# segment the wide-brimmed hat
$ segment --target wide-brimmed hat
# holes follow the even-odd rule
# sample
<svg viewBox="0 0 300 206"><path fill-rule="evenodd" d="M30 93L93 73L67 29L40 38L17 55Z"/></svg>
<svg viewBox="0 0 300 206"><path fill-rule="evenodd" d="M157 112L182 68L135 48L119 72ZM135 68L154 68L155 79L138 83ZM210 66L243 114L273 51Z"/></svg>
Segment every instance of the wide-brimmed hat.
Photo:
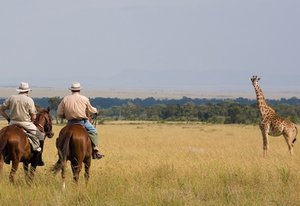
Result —
<svg viewBox="0 0 300 206"><path fill-rule="evenodd" d="M29 88L29 84L26 82L21 82L19 86L19 88L15 89L19 92L24 92L33 91Z"/></svg>
<svg viewBox="0 0 300 206"><path fill-rule="evenodd" d="M70 88L69 89L69 90L74 91L80 91L82 89L80 83L78 82L73 82Z"/></svg>

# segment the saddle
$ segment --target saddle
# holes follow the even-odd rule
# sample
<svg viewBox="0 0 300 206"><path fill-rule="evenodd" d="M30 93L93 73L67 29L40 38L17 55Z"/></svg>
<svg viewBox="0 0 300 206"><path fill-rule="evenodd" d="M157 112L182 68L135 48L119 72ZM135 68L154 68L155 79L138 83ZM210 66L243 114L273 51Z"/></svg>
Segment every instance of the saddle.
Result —
<svg viewBox="0 0 300 206"><path fill-rule="evenodd" d="M81 125L89 134L89 129L88 131L82 122L81 121L83 120L72 120L68 122L68 125Z"/></svg>
<svg viewBox="0 0 300 206"><path fill-rule="evenodd" d="M31 147L31 151L33 151L33 144L34 144L32 140L32 138L38 138L36 136L30 133L30 132L20 125L16 124L13 124L13 126L17 127L23 130L26 135Z"/></svg>

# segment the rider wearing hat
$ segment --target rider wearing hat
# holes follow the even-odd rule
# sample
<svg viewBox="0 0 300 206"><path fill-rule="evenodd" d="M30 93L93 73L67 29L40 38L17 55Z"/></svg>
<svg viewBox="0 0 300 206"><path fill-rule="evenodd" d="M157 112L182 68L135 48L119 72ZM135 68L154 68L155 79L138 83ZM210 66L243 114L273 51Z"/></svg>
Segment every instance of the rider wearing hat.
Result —
<svg viewBox="0 0 300 206"><path fill-rule="evenodd" d="M77 123L82 124L86 129L88 133L92 143L93 147L93 159L100 159L105 156L99 152L98 143L99 142L98 138L98 134L96 129L90 122L88 118L91 114L97 114L97 109L92 106L88 98L80 94L80 90L82 89L79 82L74 82L69 89L72 93L71 95L65 96L58 106L57 113L58 117L64 118L68 120L68 124L72 124Z"/></svg>
<svg viewBox="0 0 300 206"><path fill-rule="evenodd" d="M6 99L0 107L0 114L5 118L6 118L10 125L18 125L25 129L28 135L30 142L32 146L32 150L37 154L36 157L37 165L43 167L44 163L41 158L41 149L39 140L44 138L37 128L33 122L36 118L37 111L34 102L32 98L28 96L29 91L33 91L29 88L29 84L26 82L21 82L18 89L15 90L19 91L17 95L13 95ZM4 111L9 109L9 115Z"/></svg>

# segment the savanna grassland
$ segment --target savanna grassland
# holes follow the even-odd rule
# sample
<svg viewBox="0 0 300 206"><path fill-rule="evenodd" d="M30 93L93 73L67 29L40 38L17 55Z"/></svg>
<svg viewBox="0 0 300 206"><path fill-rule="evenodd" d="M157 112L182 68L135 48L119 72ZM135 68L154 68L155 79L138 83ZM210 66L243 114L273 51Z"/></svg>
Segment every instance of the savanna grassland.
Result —
<svg viewBox="0 0 300 206"><path fill-rule="evenodd" d="M26 185L22 166L18 170L15 185L11 185L8 180L10 166L5 165L4 173L0 183L0 205L56 205L60 206L75 205L300 205L300 135L295 146L295 157L291 159L283 137L270 137L270 152L267 158L262 158L262 139L258 126L232 125L218 125L167 123L161 124L149 122L105 122L105 124L97 126L100 137L102 152L106 155L103 160L92 160L91 177L88 186L84 185L83 171L81 172L79 185L75 185L72 181L71 169L68 163L66 191L62 192L60 174L53 176L49 170L57 159L55 140L62 126L54 126L55 137L51 139L46 139L44 155L46 166L37 168L36 177L31 185ZM0 126L2 127L6 124L2 122Z"/></svg>

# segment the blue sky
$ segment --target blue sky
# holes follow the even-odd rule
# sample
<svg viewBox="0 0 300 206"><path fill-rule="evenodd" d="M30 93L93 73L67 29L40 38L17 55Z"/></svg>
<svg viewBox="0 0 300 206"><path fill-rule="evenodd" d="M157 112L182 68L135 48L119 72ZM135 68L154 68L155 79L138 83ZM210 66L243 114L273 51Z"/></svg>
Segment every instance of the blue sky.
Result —
<svg viewBox="0 0 300 206"><path fill-rule="evenodd" d="M249 77L254 74L261 76L264 89L276 91L300 91L300 40L300 1L296 0L140 0L54 0L42 1L38 0L14 1L0 0L0 23L1 27L0 38L0 86L18 86L20 81L26 81L35 86L66 88L74 81L79 81L85 88L100 89L204 90L231 91L253 91Z"/></svg>

